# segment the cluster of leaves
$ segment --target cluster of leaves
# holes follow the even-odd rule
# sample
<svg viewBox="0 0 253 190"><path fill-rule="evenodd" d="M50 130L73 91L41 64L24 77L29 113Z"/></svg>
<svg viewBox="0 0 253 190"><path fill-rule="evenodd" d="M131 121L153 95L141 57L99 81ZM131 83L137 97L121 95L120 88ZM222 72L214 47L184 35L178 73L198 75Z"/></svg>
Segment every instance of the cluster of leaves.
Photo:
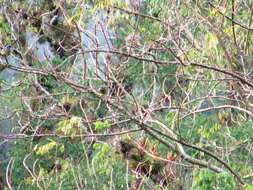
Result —
<svg viewBox="0 0 253 190"><path fill-rule="evenodd" d="M200 169L202 170L198 171L194 178L194 181L191 188L193 190L210 190L215 189L230 190L235 188L235 183L233 179L230 175L226 173L216 174L215 173L210 171L211 170L204 169Z"/></svg>

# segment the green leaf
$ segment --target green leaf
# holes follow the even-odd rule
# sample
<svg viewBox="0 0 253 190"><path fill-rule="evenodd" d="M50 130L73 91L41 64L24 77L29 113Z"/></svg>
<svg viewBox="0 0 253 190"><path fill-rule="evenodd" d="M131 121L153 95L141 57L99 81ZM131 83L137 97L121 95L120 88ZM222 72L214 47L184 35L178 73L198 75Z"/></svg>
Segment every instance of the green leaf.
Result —
<svg viewBox="0 0 253 190"><path fill-rule="evenodd" d="M253 186L248 184L245 186L245 190L253 190Z"/></svg>
<svg viewBox="0 0 253 190"><path fill-rule="evenodd" d="M95 130L99 131L103 131L102 130L110 128L111 125L110 124L108 120L104 121L99 121L95 122Z"/></svg>
<svg viewBox="0 0 253 190"><path fill-rule="evenodd" d="M63 133L65 135L76 135L78 133L78 129L79 130L82 123L82 119L79 117L74 116L69 119L65 120L59 122L58 125L59 126L56 131L58 134L62 134Z"/></svg>
<svg viewBox="0 0 253 190"><path fill-rule="evenodd" d="M51 150L58 144L54 141L51 142L41 146L38 148L37 149L36 154L40 155L44 155L49 153L50 151Z"/></svg>

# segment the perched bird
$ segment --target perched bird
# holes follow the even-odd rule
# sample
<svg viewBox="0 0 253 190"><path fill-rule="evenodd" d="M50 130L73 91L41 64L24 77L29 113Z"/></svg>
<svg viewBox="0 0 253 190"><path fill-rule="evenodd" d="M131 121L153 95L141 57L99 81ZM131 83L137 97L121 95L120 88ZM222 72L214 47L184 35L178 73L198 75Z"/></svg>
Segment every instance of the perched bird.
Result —
<svg viewBox="0 0 253 190"><path fill-rule="evenodd" d="M22 58L22 57L21 53L12 46L8 44L6 45L2 48L0 52L0 56L8 56L12 54L12 55L17 56L20 58Z"/></svg>
<svg viewBox="0 0 253 190"><path fill-rule="evenodd" d="M60 41L62 38L64 34L64 32L60 31L64 29L63 27L63 23L64 19L62 14L61 13L61 12L58 7L58 9L54 10L50 12L48 12L42 15L42 19L41 28L44 34L45 35L52 39L56 41Z"/></svg>
<svg viewBox="0 0 253 190"><path fill-rule="evenodd" d="M74 26L69 22L66 19L63 15L63 13L62 9L58 8L56 8L56 9L50 12L48 12L42 15L41 29L42 29L44 35L50 39L52 43L52 45L55 49L57 54L58 52L61 57L64 56L68 56L72 55L77 52L80 45L80 41L78 37L77 31L75 26Z"/></svg>
<svg viewBox="0 0 253 190"><path fill-rule="evenodd" d="M20 58L18 59L22 59L22 57L21 53L12 46L8 44L9 45L5 45L2 49L1 47L0 54L0 71L3 71L4 69L9 67L10 66L9 64L8 57L10 56L14 56Z"/></svg>

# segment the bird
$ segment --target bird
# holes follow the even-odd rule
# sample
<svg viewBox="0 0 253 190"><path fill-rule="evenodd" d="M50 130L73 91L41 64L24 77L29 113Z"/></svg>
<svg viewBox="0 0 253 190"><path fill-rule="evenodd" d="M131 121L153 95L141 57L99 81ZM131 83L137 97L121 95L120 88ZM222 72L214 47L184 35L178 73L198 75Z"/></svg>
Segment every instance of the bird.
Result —
<svg viewBox="0 0 253 190"><path fill-rule="evenodd" d="M0 59L0 72L9 67L10 66L9 64L8 57L10 56L14 56L20 58L18 59L22 59L22 57L21 53L17 50L11 45L8 44L6 45L2 48L1 47L0 53L0 57L3 57L3 59Z"/></svg>
<svg viewBox="0 0 253 190"><path fill-rule="evenodd" d="M41 28L44 34L45 35L52 39L56 41L60 41L62 38L64 34L65 33L61 31L63 26L63 23L64 19L62 15L61 16L61 12L58 7L57 9L54 10L50 12L44 13L42 16Z"/></svg>
<svg viewBox="0 0 253 190"><path fill-rule="evenodd" d="M17 56L21 59L22 59L22 57L21 53L12 46L13 45L8 44L6 45L1 49L0 54L2 56L6 56L6 57L12 54L12 55Z"/></svg>
<svg viewBox="0 0 253 190"><path fill-rule="evenodd" d="M59 7L54 10L50 12L45 13L42 15L41 28L44 35L50 39L52 46L60 57L67 57L72 55L76 53L77 52L80 45L80 40L78 37L78 33L75 26L69 21L68 21L66 16L62 16L64 15L63 11L61 7Z"/></svg>

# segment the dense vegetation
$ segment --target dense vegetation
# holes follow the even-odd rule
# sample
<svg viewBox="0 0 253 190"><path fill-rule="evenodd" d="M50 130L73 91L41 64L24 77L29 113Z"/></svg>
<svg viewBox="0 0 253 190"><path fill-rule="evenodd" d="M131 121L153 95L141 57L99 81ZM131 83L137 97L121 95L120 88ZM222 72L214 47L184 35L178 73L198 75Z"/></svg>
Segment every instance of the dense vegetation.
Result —
<svg viewBox="0 0 253 190"><path fill-rule="evenodd" d="M253 25L253 2L249 0L215 0L211 1L167 0L79 0L61 0L57 1L41 0L0 0L0 143L0 189L49 190L57 189L68 190L76 189L135 190L174 189L211 190L215 189L228 190L240 189L253 190L253 149L252 145L253 89Z"/></svg>

